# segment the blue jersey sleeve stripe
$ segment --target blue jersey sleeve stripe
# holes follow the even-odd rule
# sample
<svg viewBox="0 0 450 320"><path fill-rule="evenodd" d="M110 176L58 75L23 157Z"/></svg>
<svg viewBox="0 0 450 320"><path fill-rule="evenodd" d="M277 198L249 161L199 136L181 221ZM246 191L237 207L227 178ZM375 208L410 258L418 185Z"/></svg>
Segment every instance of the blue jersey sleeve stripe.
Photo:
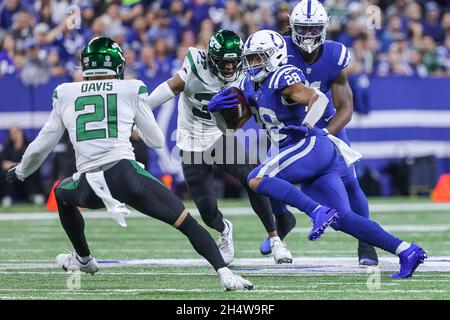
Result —
<svg viewBox="0 0 450 320"><path fill-rule="evenodd" d="M277 89L279 88L279 84L281 76L285 74L290 71L298 69L297 67L291 66L291 67L284 70L278 74L277 78L274 83L274 88Z"/></svg>
<svg viewBox="0 0 450 320"><path fill-rule="evenodd" d="M290 70L297 67L294 66L289 64L283 66L276 71L274 73L269 84L269 88L274 88L278 87L274 85L278 82L282 74L283 74L288 70Z"/></svg>
<svg viewBox="0 0 450 320"><path fill-rule="evenodd" d="M277 75L278 74L283 70L287 68L288 67L292 67L292 65L285 65L281 67L273 73L271 79L269 83L269 88L273 88L274 81Z"/></svg>
<svg viewBox="0 0 450 320"><path fill-rule="evenodd" d="M338 63L339 66L342 66L343 63L347 53L347 51L346 47L342 44L341 43L342 48L341 49L340 57Z"/></svg>
<svg viewBox="0 0 450 320"><path fill-rule="evenodd" d="M348 66L351 59L351 55L349 50L347 50L347 53L345 61L343 68L346 68Z"/></svg>

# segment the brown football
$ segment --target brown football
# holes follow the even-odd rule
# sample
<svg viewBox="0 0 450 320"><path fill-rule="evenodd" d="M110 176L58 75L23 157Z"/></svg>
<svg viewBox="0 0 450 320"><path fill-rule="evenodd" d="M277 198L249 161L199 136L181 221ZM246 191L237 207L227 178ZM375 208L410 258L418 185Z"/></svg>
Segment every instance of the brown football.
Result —
<svg viewBox="0 0 450 320"><path fill-rule="evenodd" d="M235 107L221 110L222 115L227 121L231 123L235 123L239 121L244 115L247 115L250 110L249 106L243 93L240 89L236 87L232 87L229 94L237 94L237 97L238 103Z"/></svg>

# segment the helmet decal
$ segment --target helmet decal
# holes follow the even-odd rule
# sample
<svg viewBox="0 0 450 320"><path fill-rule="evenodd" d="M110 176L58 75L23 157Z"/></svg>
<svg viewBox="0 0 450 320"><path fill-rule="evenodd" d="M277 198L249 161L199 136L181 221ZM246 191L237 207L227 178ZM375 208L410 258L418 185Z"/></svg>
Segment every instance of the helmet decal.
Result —
<svg viewBox="0 0 450 320"><path fill-rule="evenodd" d="M311 17L311 0L308 0L307 7L307 18L310 19Z"/></svg>

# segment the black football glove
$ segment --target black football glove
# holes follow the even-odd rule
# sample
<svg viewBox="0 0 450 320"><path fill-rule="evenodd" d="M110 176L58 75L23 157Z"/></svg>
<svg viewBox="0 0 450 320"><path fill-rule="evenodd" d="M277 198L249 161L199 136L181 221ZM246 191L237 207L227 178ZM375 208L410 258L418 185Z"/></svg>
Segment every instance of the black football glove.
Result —
<svg viewBox="0 0 450 320"><path fill-rule="evenodd" d="M12 165L8 170L6 174L6 178L5 179L7 183L11 183L11 184L16 182L20 180L17 176L16 171L16 169L17 165Z"/></svg>

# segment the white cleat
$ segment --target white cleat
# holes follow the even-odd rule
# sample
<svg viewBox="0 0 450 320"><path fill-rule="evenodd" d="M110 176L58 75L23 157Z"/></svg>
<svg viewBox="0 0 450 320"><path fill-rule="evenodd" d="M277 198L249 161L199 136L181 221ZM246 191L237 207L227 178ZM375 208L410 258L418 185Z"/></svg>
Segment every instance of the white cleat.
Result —
<svg viewBox="0 0 450 320"><path fill-rule="evenodd" d="M237 291L250 290L254 289L254 285L249 281L238 275L233 274L229 269L228 270L227 268L225 272L220 273L221 281L224 291Z"/></svg>
<svg viewBox="0 0 450 320"><path fill-rule="evenodd" d="M232 233L233 231L233 227L232 223L228 220L224 219L224 223L228 226L228 231L223 233L219 233L219 238L217 243L218 247L226 265L228 265L233 261L234 257L234 252L233 237Z"/></svg>
<svg viewBox="0 0 450 320"><path fill-rule="evenodd" d="M274 259L276 264L291 263L292 263L293 259L292 255L284 243L280 240L276 240L272 242L271 249Z"/></svg>
<svg viewBox="0 0 450 320"><path fill-rule="evenodd" d="M66 253L60 254L56 257L56 261L57 265L63 268L66 272L70 270L77 270L94 275L99 269L96 259L93 257L91 260L84 264L78 260L78 255L75 253L69 252L71 253Z"/></svg>

